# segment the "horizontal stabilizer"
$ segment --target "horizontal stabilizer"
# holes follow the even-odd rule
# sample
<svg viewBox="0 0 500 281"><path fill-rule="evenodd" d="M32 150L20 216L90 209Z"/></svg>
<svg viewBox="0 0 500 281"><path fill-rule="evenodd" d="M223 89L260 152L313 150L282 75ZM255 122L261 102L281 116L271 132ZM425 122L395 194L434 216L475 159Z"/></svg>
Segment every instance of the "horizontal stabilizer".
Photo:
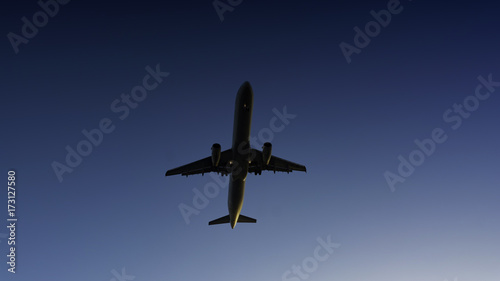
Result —
<svg viewBox="0 0 500 281"><path fill-rule="evenodd" d="M231 216L227 215L226 216L213 220L209 222L209 225L213 225L220 224L230 223L230 217ZM240 223L256 223L257 221L256 219L245 216L240 214L237 222Z"/></svg>
<svg viewBox="0 0 500 281"><path fill-rule="evenodd" d="M240 214L238 219L238 223L256 223L257 221L256 219L245 216Z"/></svg>
<svg viewBox="0 0 500 281"><path fill-rule="evenodd" d="M222 224L231 222L230 221L230 217L231 216L227 215L226 216L213 220L209 222L209 225Z"/></svg>

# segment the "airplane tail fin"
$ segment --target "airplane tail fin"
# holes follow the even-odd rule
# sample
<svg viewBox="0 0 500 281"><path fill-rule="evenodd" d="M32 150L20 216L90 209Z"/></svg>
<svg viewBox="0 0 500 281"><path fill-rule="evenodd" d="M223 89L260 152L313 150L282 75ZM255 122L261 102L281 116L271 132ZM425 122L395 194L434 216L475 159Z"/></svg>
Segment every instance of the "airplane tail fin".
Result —
<svg viewBox="0 0 500 281"><path fill-rule="evenodd" d="M213 220L209 222L209 225L214 225L219 224L230 223L230 217L231 216L227 215L220 218ZM240 214L238 218L238 223L256 223L257 221L256 219L245 216Z"/></svg>

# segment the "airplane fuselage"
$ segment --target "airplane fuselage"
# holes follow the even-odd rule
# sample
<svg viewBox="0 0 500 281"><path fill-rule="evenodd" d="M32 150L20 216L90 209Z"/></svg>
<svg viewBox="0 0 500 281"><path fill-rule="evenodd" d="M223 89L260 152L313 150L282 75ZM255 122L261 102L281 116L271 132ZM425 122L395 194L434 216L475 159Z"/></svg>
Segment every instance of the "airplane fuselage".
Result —
<svg viewBox="0 0 500 281"><path fill-rule="evenodd" d="M231 172L228 195L228 208L231 227L234 228L240 214L243 205L245 184L248 172L249 162L251 160L250 137L251 122L253 102L253 91L249 83L245 82L240 88L236 97L232 146L233 158L231 168Z"/></svg>

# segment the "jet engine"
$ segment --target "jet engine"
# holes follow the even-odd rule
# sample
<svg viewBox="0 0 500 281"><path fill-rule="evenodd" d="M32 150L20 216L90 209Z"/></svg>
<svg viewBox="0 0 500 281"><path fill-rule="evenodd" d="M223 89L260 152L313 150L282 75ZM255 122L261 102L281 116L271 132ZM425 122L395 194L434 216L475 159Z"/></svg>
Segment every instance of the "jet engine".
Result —
<svg viewBox="0 0 500 281"><path fill-rule="evenodd" d="M264 165L268 165L270 161L271 157L272 148L272 144L269 142L265 142L262 148L262 153L263 161Z"/></svg>
<svg viewBox="0 0 500 281"><path fill-rule="evenodd" d="M221 155L221 145L217 143L214 143L211 149L212 151L211 157L212 159L212 163L214 167L217 167L219 164L220 159Z"/></svg>

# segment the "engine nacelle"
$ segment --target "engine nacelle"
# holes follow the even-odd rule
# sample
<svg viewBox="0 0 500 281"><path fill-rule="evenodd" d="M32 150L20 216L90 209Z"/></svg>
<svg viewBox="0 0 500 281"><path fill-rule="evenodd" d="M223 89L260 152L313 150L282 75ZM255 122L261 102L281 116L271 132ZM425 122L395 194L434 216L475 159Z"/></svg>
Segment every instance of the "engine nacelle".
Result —
<svg viewBox="0 0 500 281"><path fill-rule="evenodd" d="M220 164L219 163L221 155L221 145L217 143L214 143L211 149L212 151L212 156L211 154L212 162L213 166L216 167Z"/></svg>
<svg viewBox="0 0 500 281"><path fill-rule="evenodd" d="M262 153L263 161L264 165L268 165L270 161L271 157L272 149L272 144L269 142L265 142L262 148Z"/></svg>

